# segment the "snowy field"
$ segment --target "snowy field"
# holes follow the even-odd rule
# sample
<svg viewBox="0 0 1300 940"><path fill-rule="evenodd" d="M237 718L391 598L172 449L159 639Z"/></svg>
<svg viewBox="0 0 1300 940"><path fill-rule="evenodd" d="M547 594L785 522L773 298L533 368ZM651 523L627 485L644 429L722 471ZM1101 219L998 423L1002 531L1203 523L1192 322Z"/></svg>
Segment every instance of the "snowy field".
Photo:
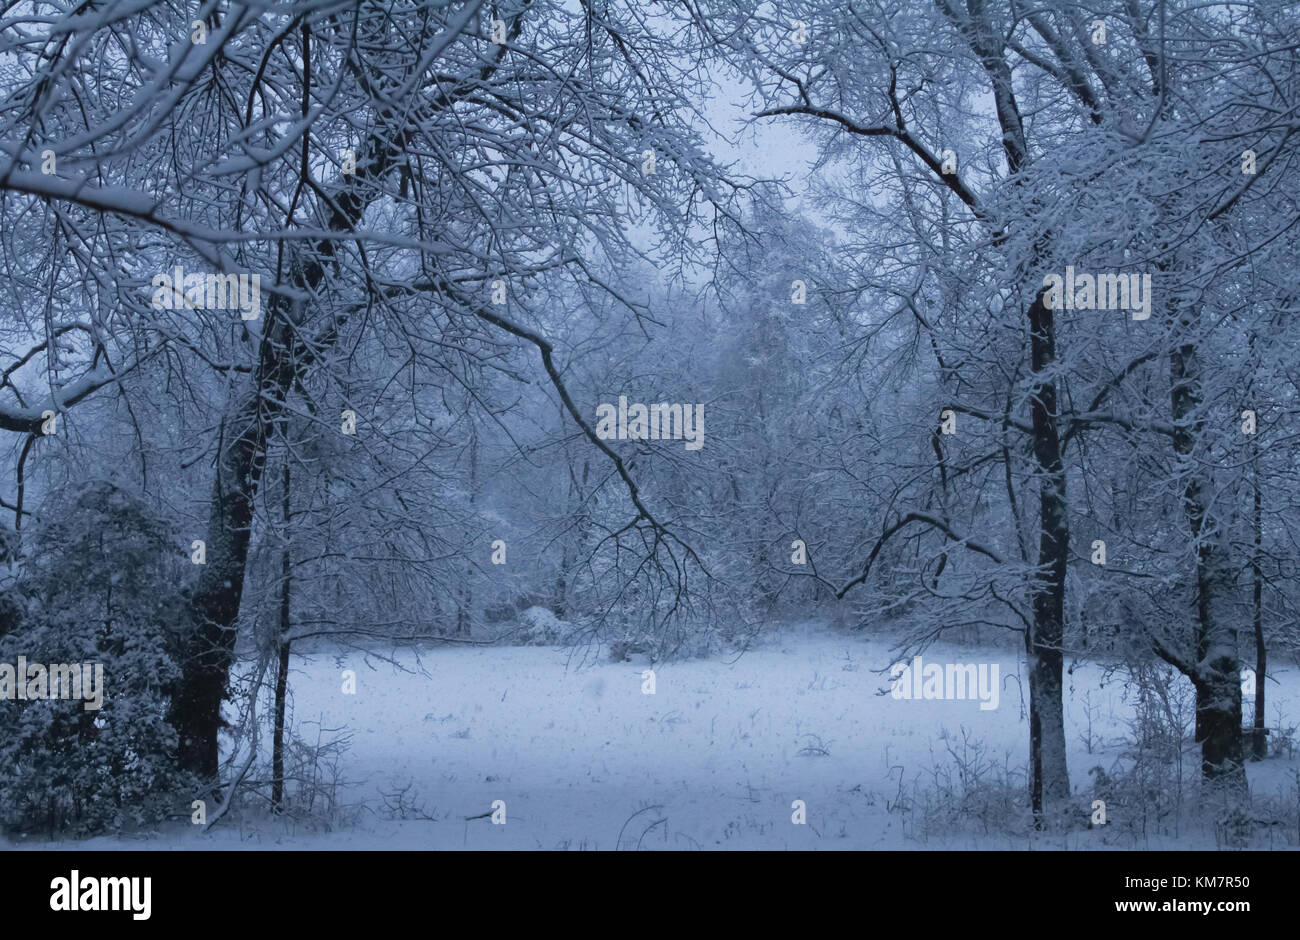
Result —
<svg viewBox="0 0 1300 940"><path fill-rule="evenodd" d="M1003 685L997 710L981 710L978 701L907 701L888 695L889 644L804 626L737 657L657 666L654 695L642 693L644 662L581 662L582 652L535 648L442 648L396 655L405 670L350 652L297 659L292 677L294 727L305 740L351 737L337 759L336 810L294 820L273 819L250 806L233 813L207 835L184 823L137 839L64 843L88 848L553 849L915 849L1215 847L1213 829L1170 818L1124 818L1125 808L1113 800L1108 825L1053 835L1034 834L1013 811L1024 789L1027 722L1022 704L1023 664L1013 652L941 645L925 653L926 662L998 663ZM1108 683L1098 665L1078 664L1066 678L1071 777L1084 827L1095 783L1094 766L1114 777L1134 710L1118 677ZM1254 803L1295 807L1297 758L1249 765ZM1300 689L1296 668L1282 665L1269 688L1270 714L1295 715ZM1297 833L1280 824L1261 829L1261 846L1294 848ZM1181 775L1190 800L1200 770L1197 748L1186 744ZM486 815L498 799L506 804L506 825L494 825ZM356 693L342 694L344 669L356 671ZM806 804L806 826L791 822L795 800Z"/></svg>

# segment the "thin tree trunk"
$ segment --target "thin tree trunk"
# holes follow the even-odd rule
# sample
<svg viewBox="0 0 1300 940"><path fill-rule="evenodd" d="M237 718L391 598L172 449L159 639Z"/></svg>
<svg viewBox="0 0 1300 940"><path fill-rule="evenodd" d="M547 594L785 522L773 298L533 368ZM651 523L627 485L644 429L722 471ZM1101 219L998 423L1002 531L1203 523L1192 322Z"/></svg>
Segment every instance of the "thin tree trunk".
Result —
<svg viewBox="0 0 1300 940"><path fill-rule="evenodd" d="M1055 379L1039 378L1030 394L1035 456L1040 476L1040 500L1038 574L1032 586L1033 632L1027 639L1030 672L1031 786L1032 808L1037 818L1060 811L1070 796L1063 709L1063 623L1069 534L1066 507L1066 479L1061 452ZM1055 359L1055 331L1053 311L1045 305L1041 290L1030 310L1032 368L1036 376L1047 376Z"/></svg>
<svg viewBox="0 0 1300 940"><path fill-rule="evenodd" d="M457 607L456 636L468 637L472 634L473 595L472 579L475 572L474 566L466 565L465 575L461 582ZM476 422L470 418L469 498L470 510L472 514L477 501L478 485L478 442Z"/></svg>
<svg viewBox="0 0 1300 940"><path fill-rule="evenodd" d="M1267 738L1264 732L1266 725L1265 718L1267 654L1263 626L1262 596L1263 592L1262 561L1263 543L1262 518L1262 490L1259 477L1259 459L1257 451L1253 456L1253 517L1254 539L1252 563L1253 601L1253 624L1256 649L1254 723L1255 732L1252 741L1252 758L1257 761L1267 758Z"/></svg>
<svg viewBox="0 0 1300 940"><path fill-rule="evenodd" d="M1061 452L1056 380L1050 374L1056 355L1054 314L1044 303L1045 291L1040 289L1028 312L1034 385L1031 395L1033 445L1040 486L1039 543L1037 570L1031 589L1033 616L1032 632L1026 637L1030 680L1031 803L1038 825L1064 808L1070 792L1066 754L1062 695L1064 602L1069 540L1065 475ZM1021 175L1031 160L1023 119L1015 96L1012 69L1008 62L1002 33L977 2L967 3L964 12L949 0L939 0L939 7L965 37L971 49L979 59L989 81L994 109L1002 132L1002 144L1008 170L1017 187L1024 181ZM1026 270L1035 271L1044 246L1036 244ZM995 234L995 244L1006 234L1003 228Z"/></svg>
<svg viewBox="0 0 1300 940"><path fill-rule="evenodd" d="M283 752L288 673L290 660L291 596L291 563L290 530L291 511L290 466L289 455L286 449L283 471L283 500L284 544L281 561L281 595L279 624L278 663L275 690L273 738L272 811L279 814L282 810L284 781L284 767Z"/></svg>

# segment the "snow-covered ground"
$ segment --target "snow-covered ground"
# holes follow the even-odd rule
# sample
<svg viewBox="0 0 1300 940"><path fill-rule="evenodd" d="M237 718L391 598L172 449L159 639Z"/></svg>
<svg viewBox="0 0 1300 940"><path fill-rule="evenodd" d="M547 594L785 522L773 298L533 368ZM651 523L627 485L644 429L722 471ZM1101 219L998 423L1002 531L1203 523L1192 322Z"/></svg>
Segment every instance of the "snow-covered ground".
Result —
<svg viewBox="0 0 1300 940"><path fill-rule="evenodd" d="M900 701L889 694L890 643L804 626L783 633L737 658L662 664L654 669L655 694L643 693L645 663L582 662L584 653L542 648L447 648L395 654L407 670L351 652L297 658L291 680L295 729L308 741L352 734L338 761L340 811L330 819L282 821L248 809L233 814L207 835L184 822L142 839L73 842L67 847L194 848L632 849L1119 848L1214 847L1213 829L1182 821L1122 818L1127 809L1113 800L1106 826L1047 836L1033 833L1003 807L1022 802L1027 744L1023 659L1013 651L940 645L926 652L926 662L998 663L1002 687L997 710L981 710L979 701ZM1070 769L1081 822L1086 825L1097 765L1113 777L1134 708L1118 675L1106 682L1100 665L1079 663L1066 678ZM1272 759L1249 767L1254 800L1296 807L1299 760ZM1269 688L1269 715L1295 716L1300 698L1300 674L1281 663ZM1187 745L1182 772L1190 800L1199 769L1196 747ZM1261 830L1276 848L1295 846L1294 824ZM488 815L497 800L505 802L506 825L494 825ZM344 669L356 671L356 694L344 694ZM792 823L795 800L804 801L807 825ZM965 757L966 780L949 750Z"/></svg>

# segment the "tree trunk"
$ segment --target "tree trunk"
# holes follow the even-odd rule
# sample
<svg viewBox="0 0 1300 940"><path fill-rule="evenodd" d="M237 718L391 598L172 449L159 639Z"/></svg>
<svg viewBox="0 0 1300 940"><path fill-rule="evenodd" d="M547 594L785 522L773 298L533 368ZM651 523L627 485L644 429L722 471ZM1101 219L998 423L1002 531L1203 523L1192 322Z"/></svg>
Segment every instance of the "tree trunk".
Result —
<svg viewBox="0 0 1300 940"><path fill-rule="evenodd" d="M1225 787L1233 796L1244 796L1246 788L1242 739L1242 701L1236 630L1231 619L1215 609L1230 583L1230 576L1209 550L1197 554L1202 558L1198 575L1198 650L1205 649L1200 659L1200 677L1194 682L1197 692L1196 706L1198 739L1202 747L1202 778L1217 787Z"/></svg>
<svg viewBox="0 0 1300 940"><path fill-rule="evenodd" d="M289 454L286 447L285 460L283 470L283 498L284 546L281 560L282 576L278 644L278 663L275 688L272 772L272 811L278 814L282 811L284 780L283 752L288 675L290 660L291 598L291 569L290 524L291 515Z"/></svg>
<svg viewBox="0 0 1300 940"><path fill-rule="evenodd" d="M1257 761L1267 758L1267 738L1264 732L1266 725L1265 719L1267 652L1263 628L1262 596L1263 590L1262 563L1262 492L1259 477L1259 460L1256 452L1253 462L1253 518L1254 540L1252 563L1253 611L1253 624L1256 649L1254 723L1255 732L1252 739L1252 758Z"/></svg>
<svg viewBox="0 0 1300 940"><path fill-rule="evenodd" d="M457 636L469 637L472 633L473 607L473 578L476 572L475 566L470 564L465 566L465 575L461 582L457 604L457 619L455 632ZM470 421L469 464L469 505L471 514L474 514L479 486L477 424L471 417Z"/></svg>
<svg viewBox="0 0 1300 940"><path fill-rule="evenodd" d="M1033 631L1027 642L1030 676L1031 796L1036 818L1061 811L1070 796L1063 711L1063 623L1069 533L1066 506L1066 478L1061 454L1056 381L1047 377L1055 358L1055 332L1053 311L1044 304L1045 292L1040 291L1029 311L1032 367L1037 378L1031 396L1034 451L1040 477L1040 500L1038 572L1032 587Z"/></svg>
<svg viewBox="0 0 1300 940"><path fill-rule="evenodd" d="M344 313L340 313L306 345L298 343L296 325L302 313L276 293L268 304L257 364L235 409L222 424L207 534L207 560L191 601L192 631L182 666L181 693L173 700L171 720L179 735L179 764L209 782L216 781L219 764L219 733L224 724L221 713L234 656L236 627L245 577L253 505L265 463L268 434L284 413L284 402L296 374L303 364L336 341ZM339 185L326 211L332 231L350 231L358 224L367 205L381 190L377 183L396 163L402 135L383 131L400 118L386 111L379 115L378 128L369 140L373 155ZM338 244L326 237L305 248L298 264L290 262L290 283L312 297L322 286Z"/></svg>
<svg viewBox="0 0 1300 940"><path fill-rule="evenodd" d="M182 681L172 704L172 722L179 735L178 755L181 766L192 771L206 781L216 782L219 764L218 732L224 726L220 705L225 698L235 642L235 624L242 596L252 514L252 500L261 471L258 404L259 396L239 409L235 420L246 426L236 441L219 453L208 524L205 564L191 602L193 624L182 666Z"/></svg>
<svg viewBox="0 0 1300 940"><path fill-rule="evenodd" d="M1062 461L1056 381L1050 374L1056 357L1054 313L1044 304L1045 290L1040 289L1028 312L1032 367L1035 377L1031 398L1033 445L1040 486L1039 544L1037 570L1031 587L1033 622L1027 641L1030 688L1031 802L1038 825L1064 808L1070 793L1066 755L1062 693L1064 603L1069 535L1066 496L1066 477ZM978 3L968 3L963 14L954 3L942 2L940 8L966 38L988 78L1008 170L1017 188L1024 180L1023 173L1031 159L1024 124L1015 95L1012 69L1007 60L1003 34ZM1046 244L1035 244L1027 270L1035 271ZM995 233L995 244L1005 236L1005 228Z"/></svg>
<svg viewBox="0 0 1300 940"><path fill-rule="evenodd" d="M1203 397L1199 358L1194 344L1184 343L1174 347L1170 355L1171 402L1174 430L1174 449L1179 458L1179 470L1186 472L1182 502L1195 544L1196 580L1196 659L1191 677L1196 693L1196 739L1202 749L1202 779L1235 801L1243 799L1247 792L1242 743L1242 698L1235 622L1229 612L1219 609L1230 595L1232 576L1224 561L1221 534L1207 522L1205 493L1213 491L1203 469L1192 463L1193 449L1204 427L1198 413ZM1180 328L1189 328L1184 313Z"/></svg>

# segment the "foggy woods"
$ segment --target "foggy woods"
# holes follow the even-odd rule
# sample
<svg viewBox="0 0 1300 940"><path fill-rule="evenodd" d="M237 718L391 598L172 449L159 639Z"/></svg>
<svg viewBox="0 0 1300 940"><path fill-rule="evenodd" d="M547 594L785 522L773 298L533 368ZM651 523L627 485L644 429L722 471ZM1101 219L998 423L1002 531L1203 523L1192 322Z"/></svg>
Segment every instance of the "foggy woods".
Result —
<svg viewBox="0 0 1300 940"><path fill-rule="evenodd" d="M151 833L168 845L218 839L230 823L309 840L367 825L376 841L401 844L409 818L447 823L423 843L515 847L779 848L1020 845L1037 837L1073 847L1294 846L1300 841L1300 433L1300 9L1282 0L1204 4L1181 0L785 0L707 4L693 0L364 0L260 3L21 0L0 11L0 831L14 841ZM745 806L721 810L714 797L748 789Z"/></svg>

